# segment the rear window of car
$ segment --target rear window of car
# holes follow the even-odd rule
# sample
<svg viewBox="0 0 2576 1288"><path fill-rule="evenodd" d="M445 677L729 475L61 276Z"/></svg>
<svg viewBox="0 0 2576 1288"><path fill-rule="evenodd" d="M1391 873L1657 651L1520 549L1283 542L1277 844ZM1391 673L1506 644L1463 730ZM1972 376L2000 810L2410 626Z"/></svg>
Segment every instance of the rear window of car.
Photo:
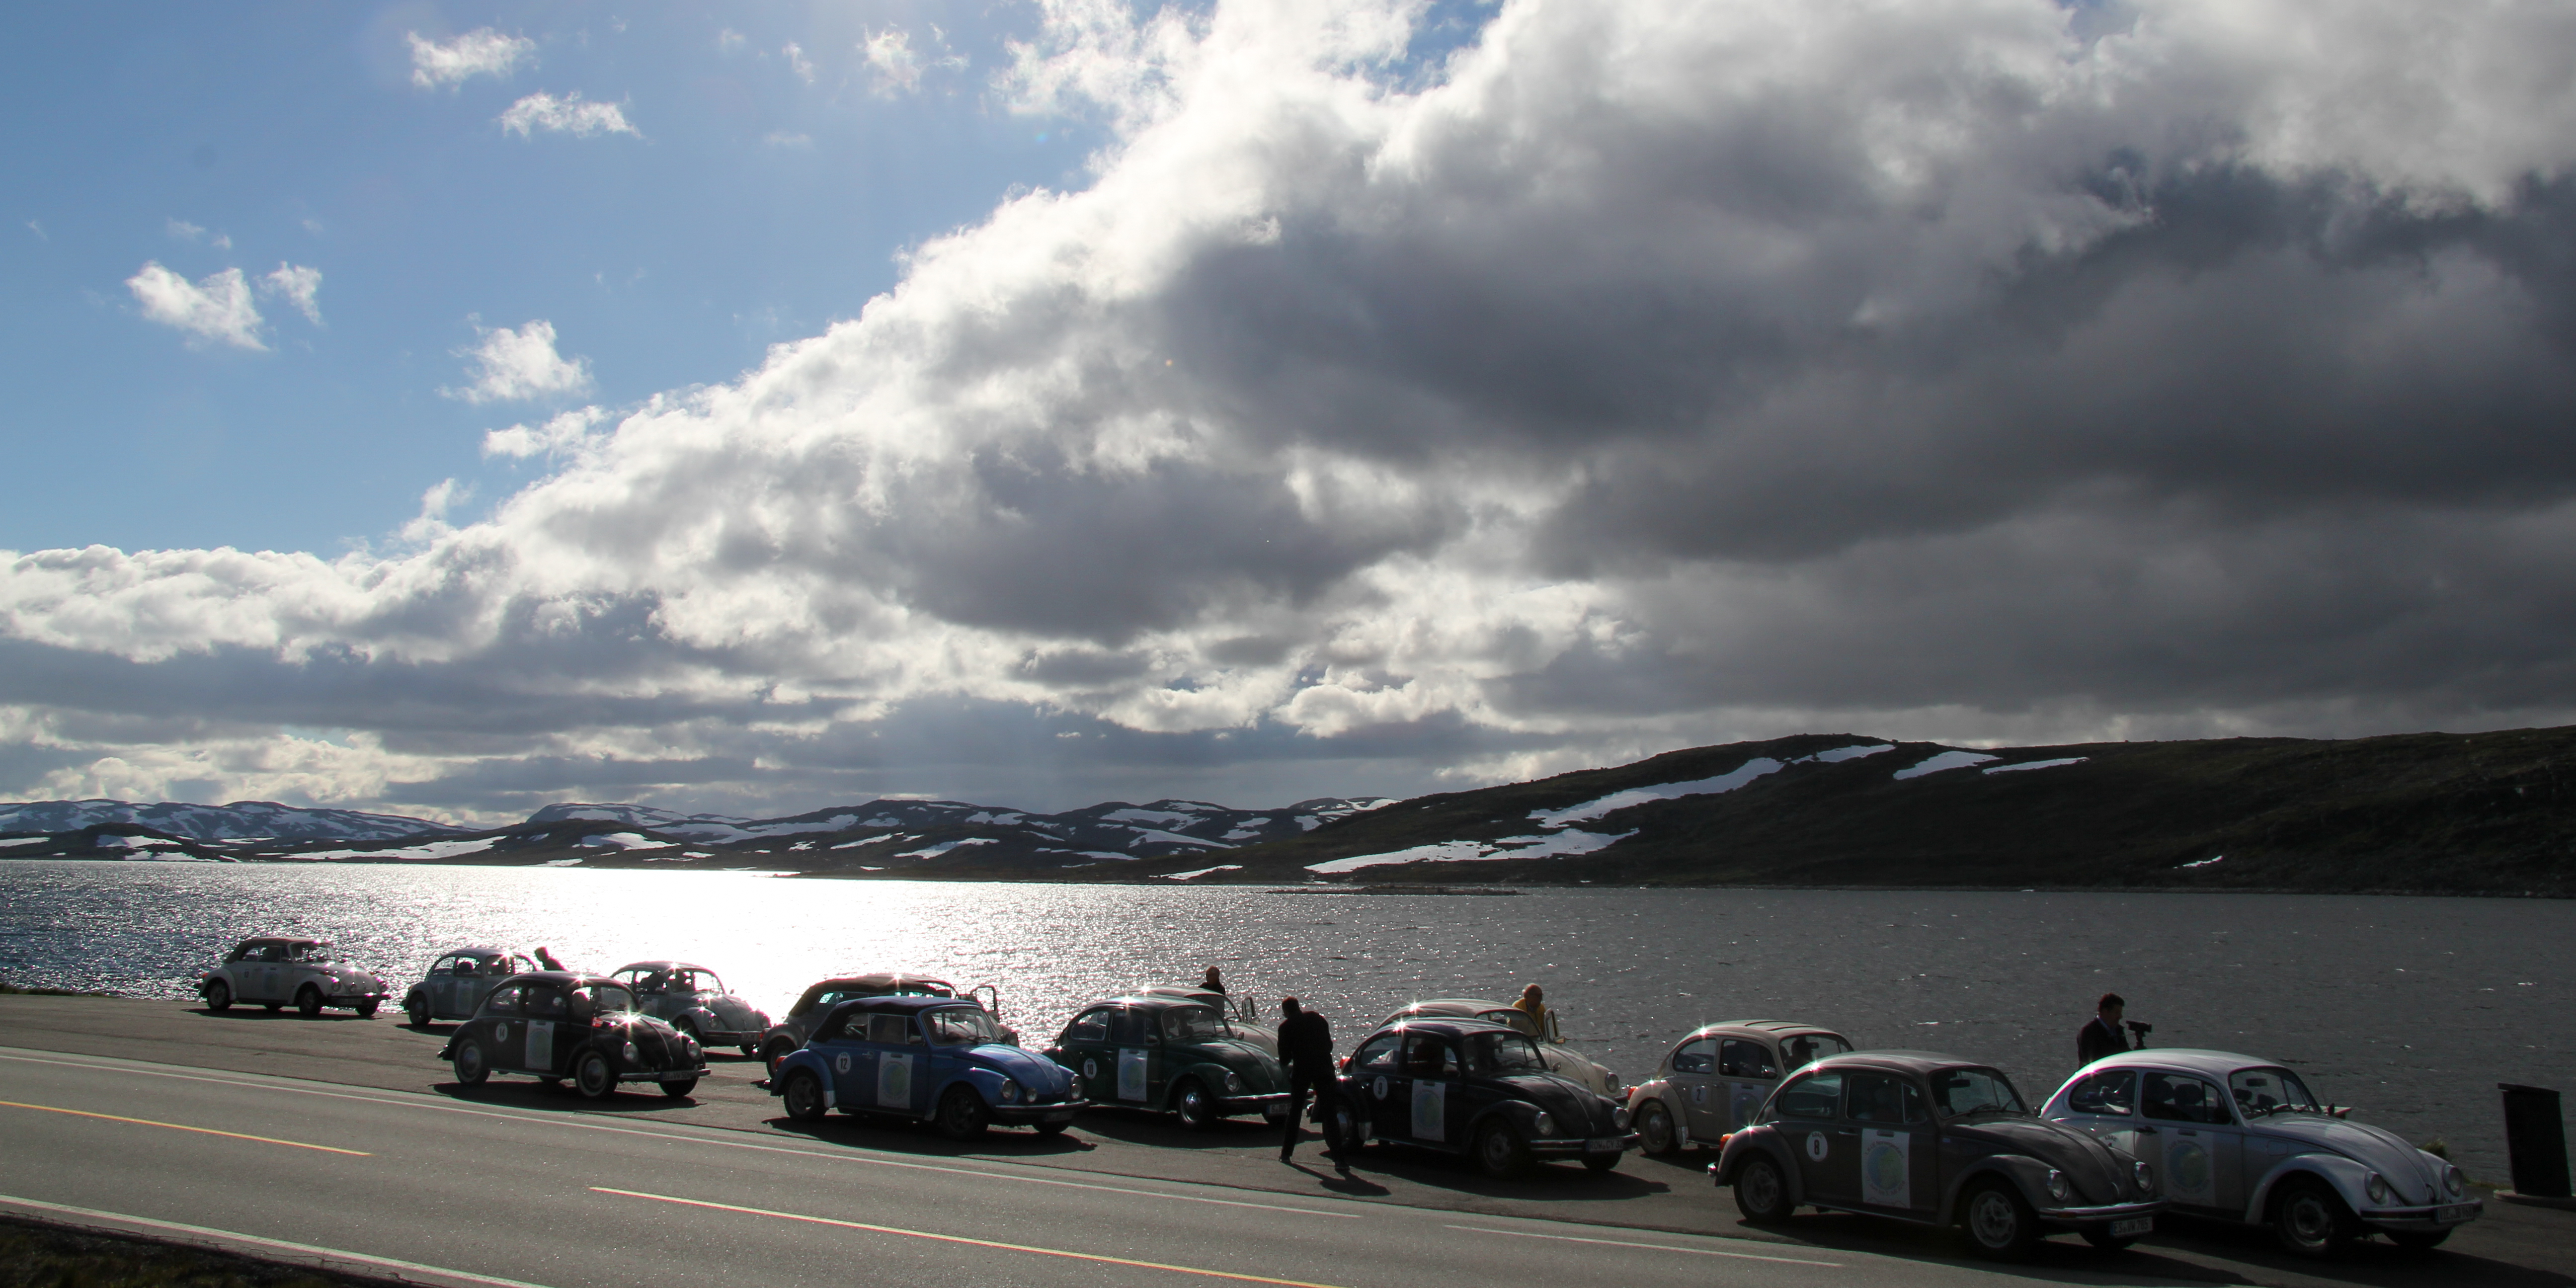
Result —
<svg viewBox="0 0 2576 1288"><path fill-rule="evenodd" d="M1843 1078L1839 1071L1809 1075L1791 1082L1778 1093L1779 1112L1782 1116L1805 1119L1830 1119L1836 1116Z"/></svg>
<svg viewBox="0 0 2576 1288"><path fill-rule="evenodd" d="M2085 1075L2068 1090L2067 1109L2074 1113L2111 1116L2132 1116L2136 1109L2137 1073L2133 1070L2108 1070Z"/></svg>

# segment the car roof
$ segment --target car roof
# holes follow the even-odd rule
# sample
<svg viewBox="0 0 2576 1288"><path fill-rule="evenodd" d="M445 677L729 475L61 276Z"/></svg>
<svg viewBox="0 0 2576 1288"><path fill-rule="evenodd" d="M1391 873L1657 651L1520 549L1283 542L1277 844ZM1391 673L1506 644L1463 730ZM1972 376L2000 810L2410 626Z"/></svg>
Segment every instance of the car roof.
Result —
<svg viewBox="0 0 2576 1288"><path fill-rule="evenodd" d="M1693 1030L1681 1040L1688 1041L1731 1033L1764 1037L1776 1040L1794 1036L1822 1034L1840 1039L1844 1037L1840 1032L1820 1025L1767 1019L1723 1021L1705 1024Z"/></svg>
<svg viewBox="0 0 2576 1288"><path fill-rule="evenodd" d="M478 945L457 947L442 950L436 955L443 956L463 954L472 954L480 956L527 956L527 954L503 947Z"/></svg>
<svg viewBox="0 0 2576 1288"><path fill-rule="evenodd" d="M831 977L817 982L806 991L874 987L896 987L906 984L933 984L954 989L949 980L911 972L871 972Z"/></svg>
<svg viewBox="0 0 2576 1288"><path fill-rule="evenodd" d="M2088 1068L2113 1067L2117 1068L2160 1067L2207 1076L2223 1082L2228 1074L2249 1067L2288 1067L2279 1061L2264 1059L2239 1053L2205 1049L2179 1048L2159 1048L2128 1052L2106 1057Z"/></svg>
<svg viewBox="0 0 2576 1288"><path fill-rule="evenodd" d="M856 1010L874 1013L898 1013L911 1014L932 1009L959 1007L981 1008L981 1004L969 998L907 995L856 998L834 1003L833 1012Z"/></svg>
<svg viewBox="0 0 2576 1288"><path fill-rule="evenodd" d="M507 977L507 984L495 985L496 989L510 984L531 983L572 986L604 984L622 989L627 987L624 982L606 975L574 971L535 971L518 973Z"/></svg>
<svg viewBox="0 0 2576 1288"><path fill-rule="evenodd" d="M1428 1033L1448 1037L1458 1037L1478 1033L1508 1033L1525 1037L1529 1035L1507 1025L1466 1017L1422 1016L1412 1017L1382 1026L1370 1035L1371 1039L1380 1034L1397 1030Z"/></svg>
<svg viewBox="0 0 2576 1288"><path fill-rule="evenodd" d="M1919 1074L1927 1074L1944 1068L1961 1067L1998 1068L1990 1062L1945 1053L1919 1050L1890 1049L1843 1053L1817 1060L1797 1072L1850 1068L1871 1068Z"/></svg>
<svg viewBox="0 0 2576 1288"><path fill-rule="evenodd" d="M1077 1014L1105 1006L1122 1006L1143 1009L1161 1010L1184 1006L1207 1006L1211 1004L1196 997L1161 993L1133 993L1095 999L1075 1008Z"/></svg>
<svg viewBox="0 0 2576 1288"><path fill-rule="evenodd" d="M290 946L326 944L331 941L315 938L275 936L259 936L245 939L236 947L247 947L272 944Z"/></svg>
<svg viewBox="0 0 2576 1288"><path fill-rule="evenodd" d="M715 973L712 968L689 962L664 960L634 962L615 968L614 973L622 973L635 970L675 970L682 969Z"/></svg>
<svg viewBox="0 0 2576 1288"><path fill-rule="evenodd" d="M1483 1011L1515 1009L1513 1003L1497 1001L1460 998L1441 998L1437 999L1418 999L1397 1010L1396 1015L1469 1015Z"/></svg>

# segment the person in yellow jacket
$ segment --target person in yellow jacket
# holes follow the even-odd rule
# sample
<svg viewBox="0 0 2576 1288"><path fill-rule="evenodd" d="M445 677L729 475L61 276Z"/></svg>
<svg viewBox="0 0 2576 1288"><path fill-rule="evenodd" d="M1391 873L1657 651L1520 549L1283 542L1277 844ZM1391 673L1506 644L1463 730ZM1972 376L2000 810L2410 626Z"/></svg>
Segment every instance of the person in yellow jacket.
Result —
<svg viewBox="0 0 2576 1288"><path fill-rule="evenodd" d="M1555 1040L1556 1032L1551 1011L1543 1003L1543 990L1538 983L1527 984L1512 1008L1530 1016L1535 1035L1544 1040Z"/></svg>

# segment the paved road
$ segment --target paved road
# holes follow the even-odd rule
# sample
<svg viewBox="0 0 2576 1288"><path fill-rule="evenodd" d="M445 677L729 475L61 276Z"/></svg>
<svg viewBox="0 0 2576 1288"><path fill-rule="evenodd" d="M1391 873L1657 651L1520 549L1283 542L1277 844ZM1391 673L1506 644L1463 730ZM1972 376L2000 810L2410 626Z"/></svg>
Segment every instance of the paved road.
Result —
<svg viewBox="0 0 2576 1288"><path fill-rule="evenodd" d="M1784 1288L1890 1282L1969 1286L2013 1281L1986 1268L1419 1208L1097 1176L995 1161L935 1162L849 1145L460 1103L449 1098L70 1056L0 1050L0 1209L102 1213L342 1252L352 1264L409 1267L417 1278L576 1286L730 1282L818 1286L906 1279L987 1284L1175 1285L1189 1282L1482 1288L1496 1284L1703 1286L1712 1282Z"/></svg>
<svg viewBox="0 0 2576 1288"><path fill-rule="evenodd" d="M1909 1283L1984 1272L1942 1234L1862 1218L1806 1216L1781 1229L1747 1227L1699 1171L1706 1160L1631 1157L1610 1175L1559 1165L1526 1182L1493 1183L1447 1160L1401 1151L1371 1151L1352 1178L1278 1164L1272 1131L1249 1124L1201 1135L1141 1114L1091 1114L1060 1139L999 1130L977 1147L955 1146L929 1133L836 1120L811 1128L784 1119L751 1062L722 1058L689 1100L622 1094L603 1106L506 1077L472 1090L457 1087L434 1055L446 1032L416 1033L391 1019L304 1018L238 1009L218 1016L172 1002L0 995L0 1036L22 1056L78 1054L157 1061L161 1073L288 1075L306 1082L227 1076L225 1081L369 1096L376 1125L397 1105L446 1119L498 1115L514 1123L494 1165L515 1169L527 1122L547 1125L547 1138L640 1132L686 1138L729 1156L797 1150L796 1166L865 1156L868 1174L953 1178L958 1168L985 1202L991 1189L1039 1191L1036 1181L999 1182L976 1177L1008 1173L1110 1189L1056 1189L1197 1214L1181 1226L1198 1229L1210 1214L1267 1211L1121 1192L1230 1197L1239 1202L1407 1211L1458 1239L1450 1225L1541 1230L1614 1241L1587 1247L1606 1257L1623 1241L1669 1243L1667 1236L1715 1236L1714 1250L1861 1265L1902 1264ZM2491 1204L2488 1215L2431 1256L2372 1255L2323 1266L2283 1257L2261 1236L2172 1223L2129 1255L2107 1258L2062 1237L2014 1276L2066 1282L2256 1283L2294 1288L2401 1288L2474 1282L2504 1288L2576 1288L2576 1214ZM174 1079L113 1092L124 1116L179 1121L148 1106ZM22 1111L0 1110L0 1164L12 1159ZM760 1241L811 1241L822 1228L763 1217L789 1229L762 1234ZM1324 1283L1381 1283L1394 1277L1376 1270ZM1734 1260L1691 1254L1736 1282ZM771 1203L772 1210L857 1220L841 1213ZM706 1195L611 1183L611 1187L706 1200ZM22 1067L23 1059L0 1059L0 1087ZM844 1181L805 1187L838 1195ZM1514 1247L1531 1239L1482 1235ZM690 1222L722 1210L693 1209ZM1279 1216L1292 1224L1326 1218Z"/></svg>

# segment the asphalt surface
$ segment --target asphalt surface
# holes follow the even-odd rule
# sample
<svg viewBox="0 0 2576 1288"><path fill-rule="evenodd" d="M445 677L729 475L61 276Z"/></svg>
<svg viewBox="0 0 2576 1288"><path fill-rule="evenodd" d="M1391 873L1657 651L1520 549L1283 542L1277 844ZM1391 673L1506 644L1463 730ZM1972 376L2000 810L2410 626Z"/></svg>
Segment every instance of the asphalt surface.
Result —
<svg viewBox="0 0 2576 1288"><path fill-rule="evenodd" d="M849 1281L920 1269L1002 1283L1286 1282L1311 1284L1706 1283L1992 1282L2576 1285L2576 1214L2497 1203L2438 1252L2406 1256L2386 1247L2323 1266L2279 1255L2262 1236L2172 1222L2127 1254L2101 1255L2074 1238L2050 1239L2033 1261L2004 1269L1970 1259L1944 1234L1853 1216L1804 1216L1777 1230L1749 1228L1702 1174L1705 1158L1628 1158L1614 1174L1557 1164L1517 1182L1490 1182L1454 1160L1380 1147L1338 1177L1310 1144L1301 1167L1278 1163L1276 1130L1250 1124L1198 1135L1149 1115L1094 1113L1058 1139L1005 1129L964 1147L922 1130L838 1118L812 1126L785 1119L754 1062L721 1058L693 1096L672 1101L647 1088L595 1103L518 1078L462 1089L435 1056L447 1027L414 1033L390 1013L372 1021L238 1010L215 1016L176 1002L0 996L0 1210L144 1230L300 1259L442 1282L694 1282L751 1269L759 1282Z"/></svg>

